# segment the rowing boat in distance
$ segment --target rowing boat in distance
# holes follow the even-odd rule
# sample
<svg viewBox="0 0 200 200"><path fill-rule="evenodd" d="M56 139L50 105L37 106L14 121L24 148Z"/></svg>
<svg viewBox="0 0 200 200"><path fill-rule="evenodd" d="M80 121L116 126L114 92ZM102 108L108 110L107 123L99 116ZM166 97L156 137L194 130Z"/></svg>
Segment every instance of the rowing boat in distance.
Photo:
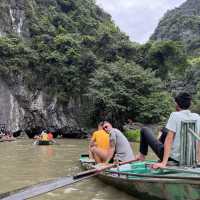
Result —
<svg viewBox="0 0 200 200"><path fill-rule="evenodd" d="M33 144L38 145L53 145L55 142L51 140L37 140L33 142L35 143Z"/></svg>
<svg viewBox="0 0 200 200"><path fill-rule="evenodd" d="M100 179L104 182L128 193L137 198L144 200L200 200L200 168L178 167L167 167L164 169L154 170L149 167L156 161L146 161L142 162L138 161L132 163L116 167L105 171L99 174L98 177ZM95 163L89 159L88 155L81 155L80 160L81 165L85 169L90 169L95 167Z"/></svg>

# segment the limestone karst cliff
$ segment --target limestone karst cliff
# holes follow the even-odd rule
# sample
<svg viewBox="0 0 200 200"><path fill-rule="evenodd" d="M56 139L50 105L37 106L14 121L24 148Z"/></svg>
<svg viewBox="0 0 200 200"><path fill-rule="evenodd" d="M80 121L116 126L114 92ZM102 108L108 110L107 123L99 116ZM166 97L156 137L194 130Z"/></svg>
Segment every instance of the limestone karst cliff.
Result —
<svg viewBox="0 0 200 200"><path fill-rule="evenodd" d="M0 123L6 124L7 128L12 131L23 130L28 128L53 126L57 128L70 127L80 128L85 126L88 121L90 111L88 107L89 102L85 94L87 90L88 80L93 72L101 63L114 61L120 57L125 58L131 56L134 49L129 43L128 37L121 33L111 20L110 16L97 7L94 1L90 0L1 0L0 5L0 89Z"/></svg>
<svg viewBox="0 0 200 200"><path fill-rule="evenodd" d="M200 4L200 0L186 0L188 1L184 2L181 6L167 12L164 16L160 21L152 36L151 37L152 40L169 40L182 41L186 46L186 47L188 54L193 55L199 55L200 53Z"/></svg>
<svg viewBox="0 0 200 200"><path fill-rule="evenodd" d="M152 49L147 43L147 47L131 42L127 36L113 23L110 16L97 6L93 0L1 0L0 5L0 75L1 89L0 100L0 124L5 123L8 129L12 131L36 129L54 127L65 132L69 129L73 136L74 130L81 132L82 128L94 126L96 121L110 119L119 127L130 117L145 123L156 123L168 116L171 106L170 95L156 72L158 65L168 75L175 74L187 59L180 46L172 42L168 46L168 42L152 44ZM172 56L168 56L164 49L171 50ZM164 55L160 60L160 49ZM143 65L147 60L149 65ZM146 50L150 49L150 55Z"/></svg>

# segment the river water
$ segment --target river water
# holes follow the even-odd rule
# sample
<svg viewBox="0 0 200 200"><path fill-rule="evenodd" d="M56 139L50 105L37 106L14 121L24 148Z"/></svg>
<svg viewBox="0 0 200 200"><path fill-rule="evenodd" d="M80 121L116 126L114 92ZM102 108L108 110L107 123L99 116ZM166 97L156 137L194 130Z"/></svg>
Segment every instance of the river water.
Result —
<svg viewBox="0 0 200 200"><path fill-rule="evenodd" d="M88 140L58 139L56 145L43 146L33 145L33 141L28 139L18 139L17 141L11 142L4 142L0 143L0 193L11 191L23 187L38 183L39 182L63 176L75 174L81 170L78 160L81 153L87 153ZM114 200L118 199L123 200L135 200L137 199L123 192L103 183L99 180L93 177L86 181L77 183L64 188L53 191L35 198L35 200L64 200L68 199L73 200ZM135 153L138 149L138 145L134 144Z"/></svg>

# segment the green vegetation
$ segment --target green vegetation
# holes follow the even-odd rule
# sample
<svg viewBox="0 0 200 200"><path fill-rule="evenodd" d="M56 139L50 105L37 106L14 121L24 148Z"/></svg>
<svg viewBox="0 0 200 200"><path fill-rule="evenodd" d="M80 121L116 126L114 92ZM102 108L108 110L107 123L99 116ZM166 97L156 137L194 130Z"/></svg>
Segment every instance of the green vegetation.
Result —
<svg viewBox="0 0 200 200"><path fill-rule="evenodd" d="M3 75L7 74L12 76L10 72L16 70L28 84L30 89L41 89L53 96L56 95L61 102L67 103L70 97L78 96L85 93L88 87L88 81L95 69L99 67L100 63L116 61L121 57L125 59L130 59L134 52L135 47L129 42L128 37L121 33L111 20L109 15L103 12L100 8L96 6L92 0L51 0L45 1L35 0L25 2L25 13L27 21L27 27L28 31L25 35L25 40L13 34L5 37L1 37L1 44L0 54L2 54L1 71Z"/></svg>
<svg viewBox="0 0 200 200"><path fill-rule="evenodd" d="M200 38L199 40L200 35L199 31L200 21L200 11L199 13L200 8L199 4L200 3L195 0L188 0L182 5L178 8L173 9L175 10L168 11L165 15L161 20L159 24L151 38L153 40L168 40L179 41L183 42L188 54L191 55L200 55Z"/></svg>
<svg viewBox="0 0 200 200"><path fill-rule="evenodd" d="M42 90L51 96L56 96L61 104L67 104L70 99L80 99L81 105L83 109L80 114L90 124L103 119L107 119L112 121L121 126L129 118L133 118L138 121L145 123L155 123L166 120L173 108L170 87L168 88L172 79L181 80L186 78L190 79L190 75L199 70L199 58L187 57L186 50L190 46L185 47L181 42L166 40L168 41L151 41L143 45L139 45L131 42L125 34L120 32L119 28L111 21L111 17L100 8L96 6L93 0L34 0L32 1L25 1L24 5L26 21L24 34L22 38L12 33L0 38L0 75L12 85L19 76L21 81L32 90ZM196 96L194 109L196 110L199 106L199 92ZM161 23L164 28L169 27L166 21ZM192 29L197 27L189 26L190 22L185 24ZM175 32L176 25L174 29L170 33ZM167 18L171 20L169 13ZM198 47L198 41L194 43ZM197 93L197 87L194 92ZM199 81L196 77L197 82L195 86ZM182 74L186 71L186 75ZM195 23L198 23L195 18Z"/></svg>
<svg viewBox="0 0 200 200"><path fill-rule="evenodd" d="M195 82L196 87L195 89L195 93L194 91L195 95L193 97L193 101L192 110L195 112L200 113L200 57L194 57L189 60L190 66L191 66L186 73L187 75L187 79L189 79L193 81L194 82Z"/></svg>
<svg viewBox="0 0 200 200"><path fill-rule="evenodd" d="M7 37L0 37L0 73L1 77L10 82L15 81L15 77L16 77L21 74L24 73L24 78L28 76L28 74L30 75L29 71L29 67L36 61L35 55L33 50L28 47L21 39L16 37L12 35L11 35Z"/></svg>
<svg viewBox="0 0 200 200"><path fill-rule="evenodd" d="M137 57L136 62L145 68L150 68L155 72L157 77L159 77L163 80L165 80L169 79L169 75L172 74L177 74L178 76L182 75L188 65L187 60L186 51L185 53L184 47L180 42L168 41L150 41L144 45L140 46L137 51Z"/></svg>
<svg viewBox="0 0 200 200"><path fill-rule="evenodd" d="M200 113L199 107L200 95L199 97L200 67L199 57L200 53L200 35L199 31L200 23L200 5L198 1L194 0L187 0L179 7L167 12L161 20L159 24L151 38L151 41L155 44L157 42L163 44L163 42L171 41L170 44L173 41L176 47L174 48L160 48L159 45L151 51L151 44L148 43L142 48L145 56L140 65L150 67L153 69L157 68L156 73L159 77L163 76L162 79L167 77L166 74L168 75L167 81L165 81L169 91L173 91L174 92L182 90L186 91L192 94L194 99L193 106L193 110ZM157 58L155 62L154 60L156 57L160 57L164 60L163 65ZM149 58L153 59L153 62L149 62ZM180 63L176 65L176 59ZM173 68L175 65L175 71ZM174 53L177 52L178 54Z"/></svg>
<svg viewBox="0 0 200 200"><path fill-rule="evenodd" d="M122 122L126 121L130 116L138 121L151 123L155 122L159 122L163 117L167 117L171 111L171 101L169 96L170 95L163 91L162 82L158 79L154 77L154 73L148 70L145 70L141 67L132 62L133 63L128 63L123 60L121 61L103 66L96 71L93 78L90 79L89 95L93 97L95 101L96 107L95 113L98 113L98 117L103 112L103 117L107 116L109 120L114 121L116 120L116 124Z"/></svg>
<svg viewBox="0 0 200 200"><path fill-rule="evenodd" d="M198 91L196 95L194 97L193 111L199 113L200 113L200 84L198 87Z"/></svg>
<svg viewBox="0 0 200 200"><path fill-rule="evenodd" d="M135 142L139 142L140 140L140 129L135 129L137 130L125 130L124 134L127 138L129 141Z"/></svg>

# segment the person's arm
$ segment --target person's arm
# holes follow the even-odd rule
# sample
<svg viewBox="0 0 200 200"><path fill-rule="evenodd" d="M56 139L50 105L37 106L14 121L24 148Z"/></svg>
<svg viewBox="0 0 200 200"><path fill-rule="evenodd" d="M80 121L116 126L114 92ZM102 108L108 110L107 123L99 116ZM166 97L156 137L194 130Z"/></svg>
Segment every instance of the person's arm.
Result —
<svg viewBox="0 0 200 200"><path fill-rule="evenodd" d="M91 138L90 143L89 141L89 146L90 148L95 145L95 141Z"/></svg>
<svg viewBox="0 0 200 200"><path fill-rule="evenodd" d="M113 158L115 151L117 139L116 138L116 134L114 130L112 129L108 132L110 132L109 135L110 140L109 141L109 146L107 158L106 163L110 163L108 162Z"/></svg>
<svg viewBox="0 0 200 200"><path fill-rule="evenodd" d="M96 133L95 131L92 135L91 139L90 137L89 148L90 148L95 145L96 141Z"/></svg>
<svg viewBox="0 0 200 200"><path fill-rule="evenodd" d="M93 155L92 154L91 149L95 144L95 133L93 133L91 139L90 137L89 146L89 150L88 148L89 154L89 158L92 159L93 159Z"/></svg>
<svg viewBox="0 0 200 200"><path fill-rule="evenodd" d="M114 156L115 148L115 141L114 140L110 140L110 145L108 151L108 156L106 162L106 163L110 163L109 162L112 158Z"/></svg>
<svg viewBox="0 0 200 200"><path fill-rule="evenodd" d="M168 159L170 155L171 150L171 146L172 146L175 135L175 133L171 131L169 131L166 137L166 139L164 145L164 154L162 162L153 164L152 168L153 167L155 169L159 168L163 168L167 165Z"/></svg>

